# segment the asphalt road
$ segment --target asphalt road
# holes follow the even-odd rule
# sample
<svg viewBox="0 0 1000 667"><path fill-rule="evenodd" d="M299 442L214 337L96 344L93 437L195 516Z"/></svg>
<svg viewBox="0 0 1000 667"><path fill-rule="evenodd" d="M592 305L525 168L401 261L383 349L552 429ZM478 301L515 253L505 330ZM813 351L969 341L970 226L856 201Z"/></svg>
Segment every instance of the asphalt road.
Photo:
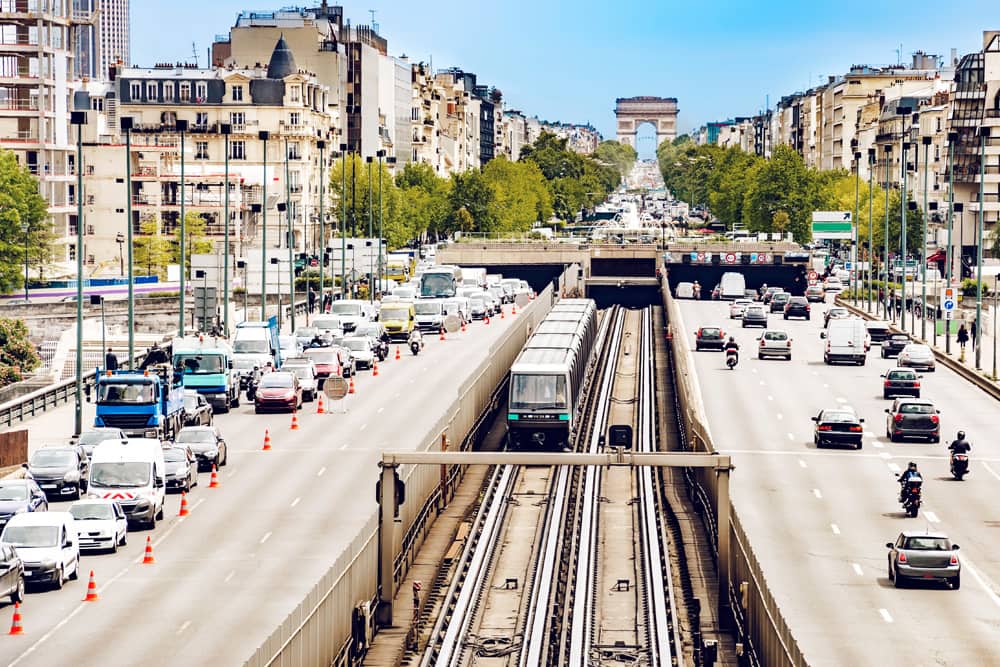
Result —
<svg viewBox="0 0 1000 667"><path fill-rule="evenodd" d="M943 443L935 445L922 442L890 443L884 435L887 400L882 400L880 374L895 364L880 358L878 345L873 345L866 366L827 366L822 363L821 314L827 306L814 304L812 321L783 321L779 313L771 316L770 327L785 329L793 339L793 360L757 360L754 353L760 329L741 329L739 320L728 321L728 303L682 301L683 330L692 342L697 326L720 325L742 346L738 369L729 371L720 352L692 352L714 441L720 451L734 455L733 498L772 591L810 665L997 664L1000 659L1000 519L1000 443L996 439L998 403L945 368L924 375L922 397L933 399L941 411ZM961 546L963 585L957 592L935 584L896 590L888 580L886 543L908 528L943 531ZM867 420L863 450L815 449L811 418L822 408L851 405ZM924 476L924 504L919 519L906 518L899 504L895 475L911 461L917 462ZM953 481L948 472L947 445L962 428L973 445L971 473L963 482Z"/></svg>
<svg viewBox="0 0 1000 667"><path fill-rule="evenodd" d="M220 473L221 488L208 489L209 475L202 472L199 484L188 497L191 515L178 519L179 495L168 496L165 521L154 531L130 531L128 547L116 555L84 555L80 581L68 583L63 591L30 592L22 608L25 635L0 640L0 663L24 665L90 664L114 665L241 664L299 603L374 514L378 453L384 449L415 449L423 445L422 438L452 402L468 373L486 357L489 347L520 317L502 319L494 318L489 326L476 321L467 333L450 334L446 343L433 338L417 358L404 348L400 362L391 357L379 367L379 377L363 370L356 382L358 393L349 399L347 413L316 415L314 402L299 413L300 431L289 431L290 415L256 415L246 403L231 414L216 416L229 448L229 464ZM32 448L45 439L66 437L72 431L73 407L67 405L29 422ZM95 571L101 600L82 603L90 569ZM147 534L152 535L156 565L140 565ZM261 452L265 428L270 428L273 451ZM54 503L53 510L68 507L68 503ZM5 621L12 609L4 605Z"/></svg>

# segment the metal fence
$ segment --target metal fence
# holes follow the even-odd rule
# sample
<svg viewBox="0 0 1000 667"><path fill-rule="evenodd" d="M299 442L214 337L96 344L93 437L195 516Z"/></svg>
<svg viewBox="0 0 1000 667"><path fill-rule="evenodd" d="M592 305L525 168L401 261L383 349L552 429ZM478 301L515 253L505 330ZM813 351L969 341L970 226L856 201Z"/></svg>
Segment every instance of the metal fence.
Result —
<svg viewBox="0 0 1000 667"><path fill-rule="evenodd" d="M707 469L689 469L684 472L689 485L689 494L698 507L716 548L715 558L727 558L732 583L729 589L729 600L737 635L751 664L772 665L807 665L806 661L777 603L769 589L762 569L739 518L736 502L730 502L730 518L727 526L719 526L714 510L718 491L714 471ZM661 294L667 321L669 344L671 348L685 444L689 449L701 452L717 452L702 403L700 387L691 360L688 332L684 331L679 307L672 297L665 275L661 282ZM718 533L721 529L729 531L729 554L718 554Z"/></svg>
<svg viewBox="0 0 1000 667"><path fill-rule="evenodd" d="M330 665L342 667L356 663L360 645L374 628L373 606L378 594L378 515L374 513L364 528L307 596L245 663L247 667L261 667L303 665ZM455 404L420 439L420 450L440 450L443 435L450 448L464 447L485 424L481 416L495 406L511 364L530 334L551 308L553 293L550 286L516 315L516 325L491 347L486 358L459 389ZM400 507L400 530L395 531L394 589L405 576L437 513L442 489L440 471L432 466L403 466L399 472L406 485L406 501ZM447 472L449 496L460 473L458 465Z"/></svg>

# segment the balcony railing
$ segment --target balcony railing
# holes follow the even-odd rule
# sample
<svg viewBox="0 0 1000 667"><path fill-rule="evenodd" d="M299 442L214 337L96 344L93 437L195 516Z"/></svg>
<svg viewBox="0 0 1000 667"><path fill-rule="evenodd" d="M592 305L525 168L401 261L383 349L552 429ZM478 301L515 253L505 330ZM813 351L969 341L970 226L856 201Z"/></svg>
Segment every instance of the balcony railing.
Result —
<svg viewBox="0 0 1000 667"><path fill-rule="evenodd" d="M984 114L986 118L1000 118L1000 108L986 108Z"/></svg>
<svg viewBox="0 0 1000 667"><path fill-rule="evenodd" d="M13 99L0 102L0 110L15 111L35 111L39 110L38 99L20 100L14 100Z"/></svg>

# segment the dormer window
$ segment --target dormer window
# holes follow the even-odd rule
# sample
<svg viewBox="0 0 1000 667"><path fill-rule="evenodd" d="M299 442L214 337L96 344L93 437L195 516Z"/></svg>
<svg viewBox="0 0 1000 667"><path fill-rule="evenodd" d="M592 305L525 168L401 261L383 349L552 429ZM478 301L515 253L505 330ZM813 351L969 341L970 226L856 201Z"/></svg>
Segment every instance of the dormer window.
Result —
<svg viewBox="0 0 1000 667"><path fill-rule="evenodd" d="M241 85L233 85L231 88L231 98L233 102L242 102L244 99L244 87Z"/></svg>
<svg viewBox="0 0 1000 667"><path fill-rule="evenodd" d="M301 87L298 85L293 85L289 87L289 98L290 102L301 102Z"/></svg>
<svg viewBox="0 0 1000 667"><path fill-rule="evenodd" d="M203 103L207 102L207 82L196 82L196 98L199 103Z"/></svg>
<svg viewBox="0 0 1000 667"><path fill-rule="evenodd" d="M179 92L180 90L180 101L185 102L189 102L191 99L191 83L186 81L180 83Z"/></svg>
<svg viewBox="0 0 1000 667"><path fill-rule="evenodd" d="M173 82L168 81L163 84L164 96L164 101L170 102L174 101L175 97L175 90Z"/></svg>

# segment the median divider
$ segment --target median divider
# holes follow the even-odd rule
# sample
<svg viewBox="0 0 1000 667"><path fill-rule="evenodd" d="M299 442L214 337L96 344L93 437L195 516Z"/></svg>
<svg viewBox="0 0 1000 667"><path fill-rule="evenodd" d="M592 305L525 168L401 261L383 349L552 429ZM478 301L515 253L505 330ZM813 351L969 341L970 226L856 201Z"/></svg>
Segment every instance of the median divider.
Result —
<svg viewBox="0 0 1000 667"><path fill-rule="evenodd" d="M916 336L911 336L912 340L927 345L933 352L938 362L947 367L985 392L995 399L1000 401L1000 384L960 362L941 351L931 343ZM877 317L863 310L844 300L837 298L835 303L846 308L852 313L868 321L883 320ZM890 330L894 333L903 333L911 335L906 331L890 324Z"/></svg>

